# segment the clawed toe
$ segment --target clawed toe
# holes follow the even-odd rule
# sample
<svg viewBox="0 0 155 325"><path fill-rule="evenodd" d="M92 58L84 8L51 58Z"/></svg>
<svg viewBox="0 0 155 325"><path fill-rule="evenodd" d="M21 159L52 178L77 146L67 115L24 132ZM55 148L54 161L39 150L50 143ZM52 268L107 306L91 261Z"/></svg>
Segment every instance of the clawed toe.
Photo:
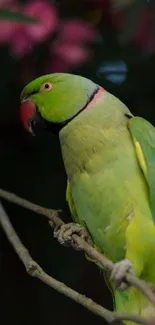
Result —
<svg viewBox="0 0 155 325"><path fill-rule="evenodd" d="M76 244L73 239L73 235L76 234L82 238L83 239L90 243L91 241L90 236L87 231L82 225L75 223L67 223L69 224L64 224L59 227L55 227L54 232L54 237L57 238L58 242L62 245L67 246L71 246L75 249L78 250L80 249Z"/></svg>
<svg viewBox="0 0 155 325"><path fill-rule="evenodd" d="M114 266L113 270L111 274L111 280L115 280L114 281L116 285L116 288L121 291L125 290L129 285L128 284L125 280L125 277L128 271L130 273L133 275L134 275L134 271L132 263L127 259L125 259L119 262L114 264Z"/></svg>

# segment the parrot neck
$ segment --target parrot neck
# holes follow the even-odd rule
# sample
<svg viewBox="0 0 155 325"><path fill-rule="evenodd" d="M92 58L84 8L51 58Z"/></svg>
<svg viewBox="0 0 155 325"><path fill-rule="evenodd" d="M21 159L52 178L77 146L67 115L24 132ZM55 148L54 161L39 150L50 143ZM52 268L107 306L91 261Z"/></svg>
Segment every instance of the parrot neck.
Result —
<svg viewBox="0 0 155 325"><path fill-rule="evenodd" d="M46 120L43 121L45 125L45 128L50 131L54 134L59 134L59 132L73 120L79 115L83 113L85 111L92 107L102 96L105 90L105 89L100 87L100 89L97 85L95 89L93 92L90 96L88 100L84 106L74 115L65 121L57 123L55 121L54 123L46 121ZM42 118L41 118L42 120L44 119ZM39 116L38 117L39 119Z"/></svg>
<svg viewBox="0 0 155 325"><path fill-rule="evenodd" d="M93 97L82 110L79 111L78 114L90 108L92 108L90 107L98 102L98 101L102 96L105 91L105 89L103 88L99 88Z"/></svg>

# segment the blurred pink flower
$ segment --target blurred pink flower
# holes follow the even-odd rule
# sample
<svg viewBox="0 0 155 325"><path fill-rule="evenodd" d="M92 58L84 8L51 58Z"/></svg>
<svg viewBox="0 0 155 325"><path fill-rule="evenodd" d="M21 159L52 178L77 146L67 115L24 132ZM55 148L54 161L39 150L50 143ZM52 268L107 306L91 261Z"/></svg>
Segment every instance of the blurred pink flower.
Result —
<svg viewBox="0 0 155 325"><path fill-rule="evenodd" d="M52 43L51 50L51 61L48 63L50 71L67 71L72 68L74 68L92 57L92 52L87 46L86 48L86 43L100 40L99 39L99 35L96 30L91 27L86 23L81 21L74 20L65 21L61 24L61 28L56 41Z"/></svg>
<svg viewBox="0 0 155 325"><path fill-rule="evenodd" d="M9 43L12 53L16 56L21 56L30 52L35 44L35 43L40 42L44 40L56 29L58 21L57 16L56 8L48 2L48 0L33 0L24 6L20 6L12 1L9 6L9 9L18 11L29 15L30 16L38 18L38 22L31 24L21 23L17 22L17 23L9 21L0 21L0 43Z"/></svg>
<svg viewBox="0 0 155 325"><path fill-rule="evenodd" d="M33 47L33 43L31 39L28 36L24 27L25 26L19 26L19 28L17 28L13 36L13 37L10 42L10 45L12 53L17 57L20 57L24 55L24 54L28 54L32 49Z"/></svg>
<svg viewBox="0 0 155 325"><path fill-rule="evenodd" d="M95 30L85 22L73 20L68 20L70 21L65 21L61 23L61 25L60 40L63 42L77 43L76 44L83 42L93 41L98 36Z"/></svg>
<svg viewBox="0 0 155 325"><path fill-rule="evenodd" d="M35 24L25 26L27 34L28 34L33 41L39 42L43 40L49 36L49 34L55 30L57 26L58 22L56 8L50 3L46 0L42 0L38 1L33 1L26 5L24 9L24 12L29 15L33 17L38 18L39 21Z"/></svg>
<svg viewBox="0 0 155 325"><path fill-rule="evenodd" d="M0 23L0 43L6 44L10 42L10 41L13 37L16 30L17 24L12 22L4 21L1 20Z"/></svg>
<svg viewBox="0 0 155 325"><path fill-rule="evenodd" d="M13 4L13 0L0 0L0 8L8 8L8 4L9 6L12 2Z"/></svg>
<svg viewBox="0 0 155 325"><path fill-rule="evenodd" d="M92 54L92 51L88 49L83 46L77 44L63 43L56 43L53 47L51 52L51 56L49 61L46 65L46 71L49 72L66 72L71 69L82 64L87 60L91 58Z"/></svg>
<svg viewBox="0 0 155 325"><path fill-rule="evenodd" d="M13 37L16 30L17 27L18 29L18 23L12 21L4 20L0 20L0 43L6 44L10 42L10 41ZM13 2L14 1L9 0L5 0L1 2L0 3L0 8L7 9L15 10L15 11L19 10L19 8L18 4Z"/></svg>
<svg viewBox="0 0 155 325"><path fill-rule="evenodd" d="M26 54L30 53L36 44L45 40L55 31L57 31L57 38L54 42L53 40L48 52L50 59L48 64L46 63L47 68L53 71L67 71L83 63L92 57L92 51L88 48L88 43L99 41L100 39L98 32L86 22L72 19L61 21L59 24L57 11L55 6L51 4L50 0L29 0L29 3L19 5L19 2L15 2L18 0L4 0L9 2L9 9L18 11L29 15L38 19L37 23L29 24L17 22L0 21L0 43L8 43L12 52L16 57L22 57ZM97 1L101 2L102 0Z"/></svg>
<svg viewBox="0 0 155 325"><path fill-rule="evenodd" d="M78 44L64 43L58 43L53 49L53 51L56 56L60 57L65 61L69 63L69 65L73 66L74 65L78 65L82 63L90 57L91 51L87 49L83 46L79 46Z"/></svg>

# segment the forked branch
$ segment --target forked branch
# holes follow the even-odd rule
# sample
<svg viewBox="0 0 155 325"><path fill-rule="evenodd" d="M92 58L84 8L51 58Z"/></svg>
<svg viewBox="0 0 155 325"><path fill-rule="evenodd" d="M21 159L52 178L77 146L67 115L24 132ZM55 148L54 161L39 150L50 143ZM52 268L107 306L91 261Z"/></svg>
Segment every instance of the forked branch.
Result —
<svg viewBox="0 0 155 325"><path fill-rule="evenodd" d="M22 243L14 229L2 205L0 205L0 223L9 241L24 265L28 274L39 279L46 284L61 293L75 301L95 314L103 318L110 324L126 320L129 320L139 324L147 325L151 325L151 321L139 316L126 313L122 313L112 312L97 304L91 299L81 294L70 288L63 283L58 281L44 272L44 270L33 260L25 246ZM45 208L41 207L4 190L0 189L0 197L9 201L17 204L23 207L45 216L48 218L51 226L59 226L63 224L63 221L60 219L58 214L60 210L52 210ZM85 242L82 238L77 235L73 235L73 239L80 249L87 253L90 257L94 259L105 267L112 271L114 266L113 262L106 258L91 246ZM126 281L137 288L155 305L155 296L152 289L153 287L152 285L141 280L134 276L127 274L126 277Z"/></svg>

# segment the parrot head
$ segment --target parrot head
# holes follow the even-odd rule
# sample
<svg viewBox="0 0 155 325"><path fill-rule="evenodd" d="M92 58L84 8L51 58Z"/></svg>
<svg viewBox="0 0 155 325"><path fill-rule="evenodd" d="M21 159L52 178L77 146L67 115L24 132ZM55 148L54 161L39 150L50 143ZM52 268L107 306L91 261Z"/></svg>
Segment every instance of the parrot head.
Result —
<svg viewBox="0 0 155 325"><path fill-rule="evenodd" d="M85 109L85 108L97 93L100 87L91 81L83 77L75 75L59 73L55 73L42 76L32 81L22 90L20 100L21 98L20 115L20 119L25 129L35 135L38 130L50 130L54 133L58 133L61 129L63 127L76 116Z"/></svg>

